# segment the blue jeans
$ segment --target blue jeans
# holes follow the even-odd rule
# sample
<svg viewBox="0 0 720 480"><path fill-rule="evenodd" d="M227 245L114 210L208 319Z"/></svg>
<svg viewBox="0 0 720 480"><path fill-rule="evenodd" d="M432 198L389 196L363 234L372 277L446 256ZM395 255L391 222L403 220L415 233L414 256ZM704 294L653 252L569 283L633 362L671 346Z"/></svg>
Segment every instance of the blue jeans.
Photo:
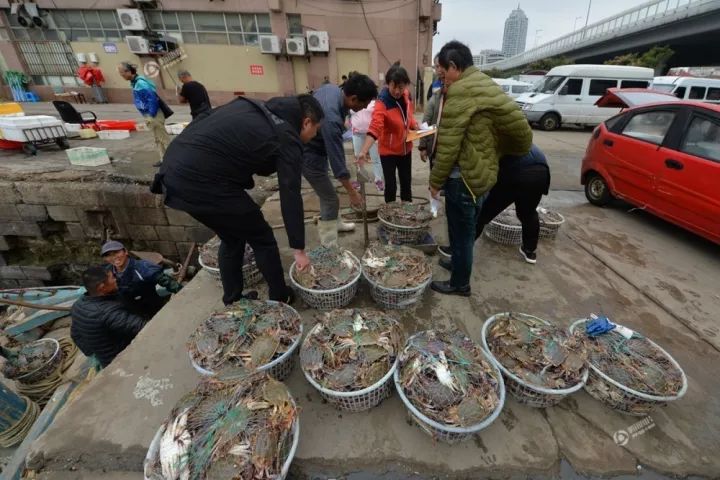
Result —
<svg viewBox="0 0 720 480"><path fill-rule="evenodd" d="M445 201L449 240L452 253L452 272L450 280L451 286L458 288L469 286L472 269L476 226L485 196L474 198L461 178L449 178L444 186L445 196Z"/></svg>

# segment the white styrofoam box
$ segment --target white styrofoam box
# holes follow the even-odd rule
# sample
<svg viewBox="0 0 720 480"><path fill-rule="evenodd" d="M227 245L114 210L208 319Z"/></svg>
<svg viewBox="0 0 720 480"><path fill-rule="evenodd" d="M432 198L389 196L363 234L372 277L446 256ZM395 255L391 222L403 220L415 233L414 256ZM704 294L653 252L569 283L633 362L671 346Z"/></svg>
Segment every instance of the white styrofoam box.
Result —
<svg viewBox="0 0 720 480"><path fill-rule="evenodd" d="M77 147L66 150L66 153L71 164L79 166L98 166L110 164L110 160L106 148L88 147Z"/></svg>
<svg viewBox="0 0 720 480"><path fill-rule="evenodd" d="M177 124L172 124L166 125L166 130L168 134L177 135L179 135L184 129L186 124L180 123Z"/></svg>
<svg viewBox="0 0 720 480"><path fill-rule="evenodd" d="M82 124L66 123L64 125L67 132L78 132L83 128Z"/></svg>
<svg viewBox="0 0 720 480"><path fill-rule="evenodd" d="M130 137L130 130L102 130L97 132L100 139L109 140L117 140L126 139Z"/></svg>

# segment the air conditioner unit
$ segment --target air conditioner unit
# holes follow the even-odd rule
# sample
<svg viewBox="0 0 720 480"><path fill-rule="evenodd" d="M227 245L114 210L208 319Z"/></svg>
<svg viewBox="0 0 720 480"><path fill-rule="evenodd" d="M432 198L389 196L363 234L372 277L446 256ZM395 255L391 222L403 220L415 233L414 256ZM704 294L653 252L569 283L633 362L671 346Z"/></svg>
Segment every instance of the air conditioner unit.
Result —
<svg viewBox="0 0 720 480"><path fill-rule="evenodd" d="M150 53L150 46L147 38L137 36L126 36L126 42L131 53L138 54L146 54Z"/></svg>
<svg viewBox="0 0 720 480"><path fill-rule="evenodd" d="M329 52L329 37L328 32L322 31L310 31L306 32L308 49L311 52Z"/></svg>
<svg viewBox="0 0 720 480"><path fill-rule="evenodd" d="M146 22L142 11L138 9L116 9L122 29L138 31L146 29Z"/></svg>
<svg viewBox="0 0 720 480"><path fill-rule="evenodd" d="M280 40L277 36L273 35L261 35L259 37L260 49L261 53L270 54L281 54L281 47Z"/></svg>
<svg viewBox="0 0 720 480"><path fill-rule="evenodd" d="M304 56L306 52L305 43L305 39L302 37L296 37L292 38L286 38L286 50L288 55Z"/></svg>

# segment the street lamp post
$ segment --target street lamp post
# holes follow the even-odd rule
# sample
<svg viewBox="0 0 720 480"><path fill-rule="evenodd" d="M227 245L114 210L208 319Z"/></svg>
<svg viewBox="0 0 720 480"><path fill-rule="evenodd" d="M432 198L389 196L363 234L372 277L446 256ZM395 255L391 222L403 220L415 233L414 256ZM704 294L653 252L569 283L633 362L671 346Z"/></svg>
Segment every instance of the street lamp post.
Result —
<svg viewBox="0 0 720 480"><path fill-rule="evenodd" d="M590 13L591 12L592 0L589 0L588 8L587 13L585 25L586 28L588 26Z"/></svg>
<svg viewBox="0 0 720 480"><path fill-rule="evenodd" d="M574 21L573 32L576 31L577 24L578 20L581 20L582 18L582 16L577 16Z"/></svg>

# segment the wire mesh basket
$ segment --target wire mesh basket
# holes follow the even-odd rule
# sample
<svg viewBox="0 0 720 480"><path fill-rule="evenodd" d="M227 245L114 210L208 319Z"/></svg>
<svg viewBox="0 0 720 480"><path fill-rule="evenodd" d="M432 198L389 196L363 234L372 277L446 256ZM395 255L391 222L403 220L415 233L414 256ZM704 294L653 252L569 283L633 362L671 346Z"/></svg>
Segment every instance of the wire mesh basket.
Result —
<svg viewBox="0 0 720 480"><path fill-rule="evenodd" d="M522 245L522 226L505 221L497 217L484 227L484 233L486 237L498 243L506 245ZM548 210L542 207L538 207L538 212L542 214L540 220L540 230L539 237L548 239L555 238L560 228L565 222L565 218L559 213ZM504 211L505 216L516 214L513 206Z"/></svg>
<svg viewBox="0 0 720 480"><path fill-rule="evenodd" d="M506 392L502 375L494 361L483 351L484 356L495 371L496 377L498 379L499 397L499 401L497 406L493 412L481 422L475 425L468 427L453 427L442 424L426 416L416 408L404 393L400 380L400 370L399 366L395 371L393 376L396 391L407 409L410 417L418 426L420 429L429 435L435 440L450 444L458 443L469 439L474 436L494 422L501 412L505 402L506 396ZM408 339L407 345L420 334L416 334Z"/></svg>
<svg viewBox="0 0 720 480"><path fill-rule="evenodd" d="M564 216L557 212L546 209L542 207L538 207L538 211L541 215L539 237L542 238L555 238L560 228L565 222Z"/></svg>
<svg viewBox="0 0 720 480"><path fill-rule="evenodd" d="M362 266L359 259L349 251L347 252L358 267L358 271L356 275L348 284L334 289L324 290L309 289L302 286L296 281L293 274L295 270L296 262L292 264L289 271L289 277L292 285L306 304L313 308L325 311L343 307L349 304L356 295L362 273Z"/></svg>
<svg viewBox="0 0 720 480"><path fill-rule="evenodd" d="M54 348L54 352L51 358L35 370L14 378L15 381L25 384L33 384L45 379L54 372L59 369L63 361L63 353L60 344L56 339L50 338L36 340L35 344L45 343L52 344Z"/></svg>
<svg viewBox="0 0 720 480"><path fill-rule="evenodd" d="M243 266L243 282L245 287L256 285L263 279L262 275L255 262L251 262ZM220 268L207 266L203 261L201 256L198 256L198 261L201 267L215 277L219 279L220 277Z"/></svg>
<svg viewBox="0 0 720 480"><path fill-rule="evenodd" d="M401 309L408 308L420 301L424 293L432 280L432 274L420 285L416 287L401 289L396 289L385 287L374 281L363 270L363 275L371 288L371 295L374 301L379 305L388 309Z"/></svg>
<svg viewBox="0 0 720 480"><path fill-rule="evenodd" d="M296 351L300 345L303 334L303 327L300 314L291 306L267 299L266 303L273 304L279 304L292 311L293 315L299 319L299 332L296 339L287 351L279 357L268 363L257 368L256 372L265 372L278 381L283 381L289 377L295 365L297 356ZM195 370L202 375L207 376L215 376L218 372L209 370L204 368L197 363L190 351L188 351L190 362Z"/></svg>
<svg viewBox="0 0 720 480"><path fill-rule="evenodd" d="M505 384L507 389L519 403L525 404L531 407L542 408L553 406L561 401L567 396L580 390L587 382L589 373L587 367L585 370L579 383L569 388L563 389L551 389L533 385L525 381L506 368L502 364L493 354L489 347L487 340L487 335L493 323L503 317L504 317L512 314L507 312L494 315L487 319L484 324L482 330L482 347L491 359L503 373ZM511 313L516 316L520 316L539 321L547 325L552 324L543 319L530 315L519 313Z"/></svg>
<svg viewBox="0 0 720 480"><path fill-rule="evenodd" d="M688 386L686 374L676 360L666 351L648 338L644 337L652 346L660 351L681 374L682 380L682 387L676 395L670 396L659 396L647 394L630 388L614 380L604 373L590 361L588 361L590 372L585 388L586 392L611 408L622 413L633 416L646 416L653 410L671 401L678 400L686 394ZM570 333L586 323L590 319L580 319L570 326Z"/></svg>
<svg viewBox="0 0 720 480"><path fill-rule="evenodd" d="M313 379L311 375L303 369L303 373L308 382L316 389L325 400L336 408L340 410L351 412L360 412L369 410L380 404L383 400L391 396L393 383L392 378L397 368L398 360L396 359L389 371L376 383L364 389L351 392L341 392L328 389L323 387ZM310 331L306 339L323 326L319 323Z"/></svg>
<svg viewBox="0 0 720 480"><path fill-rule="evenodd" d="M160 426L152 440L143 463L144 480L154 480L158 478L163 478L157 476L160 451L160 442L167 428L164 424ZM298 448L300 435L300 423L298 415L293 422L293 440L280 472L275 478L278 480L283 480L287 477L291 465ZM295 404L294 400L291 398L294 406Z"/></svg>
<svg viewBox="0 0 720 480"><path fill-rule="evenodd" d="M378 213L378 218L386 233L388 241L394 244L407 245L412 245L421 243L431 229L429 223L425 225L409 227L394 224L383 218L382 213L382 209Z"/></svg>

